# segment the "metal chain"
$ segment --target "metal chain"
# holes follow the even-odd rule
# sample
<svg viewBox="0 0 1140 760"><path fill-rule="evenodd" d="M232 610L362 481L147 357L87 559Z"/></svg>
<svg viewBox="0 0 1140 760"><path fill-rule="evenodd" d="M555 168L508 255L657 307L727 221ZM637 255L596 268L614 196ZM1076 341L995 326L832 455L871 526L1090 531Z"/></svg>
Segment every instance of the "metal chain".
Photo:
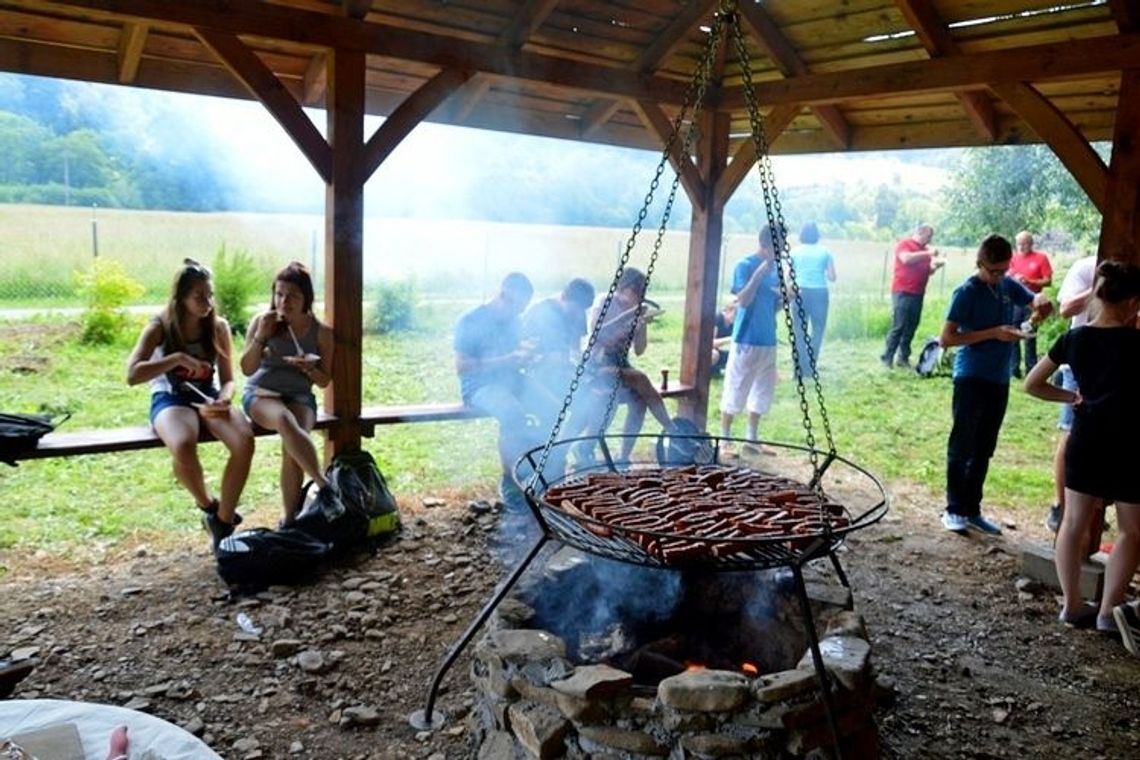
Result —
<svg viewBox="0 0 1140 760"><path fill-rule="evenodd" d="M704 53L688 84L681 108L674 120L650 185L624 248L614 275L590 332L586 345L577 364L569 389L526 488L533 489L536 480L543 471L585 374L618 287L657 191L672 149L684 127L680 160L687 160L698 129L697 123L715 60L724 19L719 11L714 18ZM676 172L672 181L645 274L645 282L639 297L639 306L644 300L659 254L680 181L680 173ZM600 431L609 427L616 410L616 400L621 381L620 371L615 373ZM639 320L633 319L620 353L624 365L635 337ZM685 119L691 107L692 116Z"/></svg>
<svg viewBox="0 0 1140 760"><path fill-rule="evenodd" d="M779 280L786 328L791 339L792 360L795 371L796 383L806 442L814 472L819 472L819 459L803 374L800 370L800 352L793 320L792 304L788 298L790 288L796 317L805 331L805 339L816 399L829 455L833 457L836 451L816 362L815 352L806 339L806 314L794 267L788 255L787 233L772 169L768 144L764 131L755 92L748 55L740 24L729 22L740 67L751 130L757 153L757 164L769 227L772 231L776 267ZM788 264L786 274L784 265L786 257Z"/></svg>

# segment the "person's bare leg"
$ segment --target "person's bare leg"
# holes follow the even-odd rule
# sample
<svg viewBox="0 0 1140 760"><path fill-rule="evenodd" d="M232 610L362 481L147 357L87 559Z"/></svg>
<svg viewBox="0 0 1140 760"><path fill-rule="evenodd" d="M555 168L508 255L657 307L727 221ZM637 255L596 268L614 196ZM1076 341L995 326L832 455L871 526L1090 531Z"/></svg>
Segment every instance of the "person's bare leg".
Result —
<svg viewBox="0 0 1140 760"><path fill-rule="evenodd" d="M171 452L175 477L178 481L190 494L199 508L204 510L211 506L212 499L204 481L204 475L198 455L197 448L199 431L199 419L197 411L188 407L169 407L159 413L154 424L155 432Z"/></svg>
<svg viewBox="0 0 1140 760"><path fill-rule="evenodd" d="M224 469L219 497L218 516L224 522L233 524L237 505L249 474L255 445L252 429L245 417L236 410L231 408L229 416L217 419L210 418L204 420L212 433L228 450L229 456Z"/></svg>
<svg viewBox="0 0 1140 760"><path fill-rule="evenodd" d="M1100 616L1106 618L1112 616L1112 609L1123 601L1132 578L1140 561L1140 504L1117 502L1117 536L1106 567L1103 592L1100 609Z"/></svg>
<svg viewBox="0 0 1140 760"><path fill-rule="evenodd" d="M1094 497L1066 488L1066 510L1057 534L1055 549L1055 562L1057 574L1064 597L1063 614L1071 618L1076 616L1083 610L1083 599L1080 592L1080 574L1088 532L1088 528L1098 504L1098 500Z"/></svg>
<svg viewBox="0 0 1140 760"><path fill-rule="evenodd" d="M300 502L303 488L304 474L297 462L283 450L282 454L280 472L280 487L283 509L283 518L282 523L287 525L295 519L300 508Z"/></svg>
<svg viewBox="0 0 1140 760"><path fill-rule="evenodd" d="M129 756L129 746L128 727L125 725L120 725L112 730L109 740L109 745L107 755L107 760L126 760Z"/></svg>

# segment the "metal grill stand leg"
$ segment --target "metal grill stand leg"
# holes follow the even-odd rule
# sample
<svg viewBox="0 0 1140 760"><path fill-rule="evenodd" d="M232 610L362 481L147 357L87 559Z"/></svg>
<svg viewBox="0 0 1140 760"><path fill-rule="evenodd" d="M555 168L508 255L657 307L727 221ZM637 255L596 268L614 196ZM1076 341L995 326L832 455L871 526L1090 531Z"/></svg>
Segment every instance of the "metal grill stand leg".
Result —
<svg viewBox="0 0 1140 760"><path fill-rule="evenodd" d="M833 737L835 760L842 760L842 753L840 743L840 736L836 719L831 691L831 682L826 670L820 650L818 636L800 565L792 566L796 592L800 602L802 614L809 640L809 646L822 695L829 726Z"/></svg>
<svg viewBox="0 0 1140 760"><path fill-rule="evenodd" d="M834 550L827 553L836 572L841 585L850 590L850 584L847 576L841 564L837 554Z"/></svg>
<svg viewBox="0 0 1140 760"><path fill-rule="evenodd" d="M437 730L446 723L446 716L442 713L434 710L435 702L440 684L443 678L463 650L520 578L548 540L547 534L543 533L521 562L495 590L492 596L460 637L451 647L436 672L430 685L424 710L413 712L409 717L409 723L418 730Z"/></svg>

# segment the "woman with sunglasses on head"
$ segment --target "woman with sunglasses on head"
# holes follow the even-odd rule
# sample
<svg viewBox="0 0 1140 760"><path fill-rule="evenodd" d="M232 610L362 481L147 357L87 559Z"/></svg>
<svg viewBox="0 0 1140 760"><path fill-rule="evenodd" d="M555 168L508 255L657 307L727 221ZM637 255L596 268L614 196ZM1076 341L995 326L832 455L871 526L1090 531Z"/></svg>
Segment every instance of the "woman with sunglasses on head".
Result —
<svg viewBox="0 0 1140 760"><path fill-rule="evenodd" d="M212 277L207 268L187 258L174 277L170 300L162 313L148 321L128 359L128 384L152 383L150 422L155 431L172 453L175 477L193 497L215 545L230 533L241 520L235 509L247 479L254 450L254 436L248 420L231 405L234 389L231 331L227 322L215 313ZM229 457L223 473L220 494L215 498L208 490L197 451L200 430L203 426L229 450Z"/></svg>
<svg viewBox="0 0 1140 760"><path fill-rule="evenodd" d="M1002 236L990 235L983 240L977 252L975 273L954 291L940 338L943 347L960 346L955 356L953 374L952 425L947 448L947 504L941 520L945 530L960 533L974 530L994 536L1002 532L998 525L981 514L984 483L1007 407L1010 384L1012 345L1026 336L1018 327L1022 307L1032 307L1034 315L1043 317L1051 311L1051 303L1044 294L1035 294L1014 279L1006 276L1012 255L1012 244Z"/></svg>
<svg viewBox="0 0 1140 760"><path fill-rule="evenodd" d="M314 288L310 274L304 264L293 262L278 272L274 279L269 310L255 317L250 324L246 345L240 360L243 373L249 377L243 393L243 408L257 425L278 433L282 442L281 490L283 502L282 527L293 523L300 506L303 480L306 475L321 489L327 485L315 447L309 435L316 421L317 407L313 386L327 387L331 380L333 349L333 331L313 315Z"/></svg>

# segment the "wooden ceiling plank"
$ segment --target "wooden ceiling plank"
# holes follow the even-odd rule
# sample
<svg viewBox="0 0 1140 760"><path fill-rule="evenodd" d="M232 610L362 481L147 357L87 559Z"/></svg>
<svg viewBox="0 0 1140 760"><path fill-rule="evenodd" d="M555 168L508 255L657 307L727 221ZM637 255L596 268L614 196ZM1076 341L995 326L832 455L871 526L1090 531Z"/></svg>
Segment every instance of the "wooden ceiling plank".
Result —
<svg viewBox="0 0 1140 760"><path fill-rule="evenodd" d="M518 10L511 25L502 32L498 39L499 44L511 50L519 50L544 22L558 4L559 0L525 0L523 7Z"/></svg>
<svg viewBox="0 0 1140 760"><path fill-rule="evenodd" d="M203 42L270 112L289 135L326 183L331 182L332 160L332 150L324 138L306 115L297 101L281 82L243 42L235 36L222 33L212 29L199 29L195 32Z"/></svg>
<svg viewBox="0 0 1140 760"><path fill-rule="evenodd" d="M778 81L757 83L754 88L759 101L770 105L796 103L808 105L834 103L864 98L913 93L978 89L993 83L1028 81L1034 82L1083 76L1140 67L1140 34L1133 33L1075 40L961 56L879 66L850 71L804 75ZM733 88L722 96L721 107L727 109L743 106L744 96L741 88Z"/></svg>
<svg viewBox="0 0 1140 760"><path fill-rule="evenodd" d="M635 61L632 69L641 72L653 72L667 59L676 52L677 48L688 38L694 28L701 20L705 19L717 4L718 0L692 0L681 10L660 35L644 48Z"/></svg>
<svg viewBox="0 0 1140 760"><path fill-rule="evenodd" d="M457 89L471 78L472 72L453 69L444 69L403 101L374 133L365 146L362 181L366 181L408 134Z"/></svg>
<svg viewBox="0 0 1140 760"><path fill-rule="evenodd" d="M138 69L145 46L149 28L146 23L129 22L124 27L118 50L118 82L125 84L131 84L137 75Z"/></svg>
<svg viewBox="0 0 1140 760"><path fill-rule="evenodd" d="M303 81L303 92L302 101L305 106L316 106L323 102L327 91L328 81L328 54L320 53L311 57Z"/></svg>
<svg viewBox="0 0 1140 760"><path fill-rule="evenodd" d="M1108 201L1108 169L1100 157L1080 132L1053 104L1028 84L994 84L993 89L1014 111L1053 151L1099 210L1104 214Z"/></svg>
<svg viewBox="0 0 1140 760"><path fill-rule="evenodd" d="M683 103L686 83L606 66L520 51L511 56L494 44L381 25L331 14L298 9L254 0L228 0L221 2L170 2L166 0L61 0L60 5L105 14L108 18L150 20L186 25L198 29L212 29L231 34L291 41L300 44L349 49L438 66L546 82L584 92L678 104Z"/></svg>
<svg viewBox="0 0 1140 760"><path fill-rule="evenodd" d="M938 15L937 10L927 0L896 0L896 5L907 21L930 56L934 58L960 55L961 51L945 23ZM997 137L997 124L993 106L983 93L963 91L956 94L968 118L982 136L992 142Z"/></svg>
<svg viewBox="0 0 1140 760"><path fill-rule="evenodd" d="M698 168L687 155L682 154L681 134L678 134L670 146L669 161L679 176L687 194L695 207L704 209L706 204L705 184ZM634 101L632 106L648 129L658 137L662 148L669 143L669 139L673 132L673 123L657 103L643 101Z"/></svg>
<svg viewBox="0 0 1140 760"><path fill-rule="evenodd" d="M594 133L607 122L622 108L623 102L619 100L599 99L584 113L580 121L580 133L584 138Z"/></svg>
<svg viewBox="0 0 1140 760"><path fill-rule="evenodd" d="M746 177L756 163L758 155L755 140L749 135L735 152L731 161L718 179L714 191L714 197L718 203L726 203ZM762 120L765 140L769 146L782 134L802 110L799 105L786 105L771 110Z"/></svg>
<svg viewBox="0 0 1140 760"><path fill-rule="evenodd" d="M746 2L738 5L738 10L768 56L775 64L777 68L786 78L809 74L809 68L780 29L777 23L759 4ZM844 116L836 105L822 105L810 108L814 115L839 148L844 149L849 148L851 128Z"/></svg>

